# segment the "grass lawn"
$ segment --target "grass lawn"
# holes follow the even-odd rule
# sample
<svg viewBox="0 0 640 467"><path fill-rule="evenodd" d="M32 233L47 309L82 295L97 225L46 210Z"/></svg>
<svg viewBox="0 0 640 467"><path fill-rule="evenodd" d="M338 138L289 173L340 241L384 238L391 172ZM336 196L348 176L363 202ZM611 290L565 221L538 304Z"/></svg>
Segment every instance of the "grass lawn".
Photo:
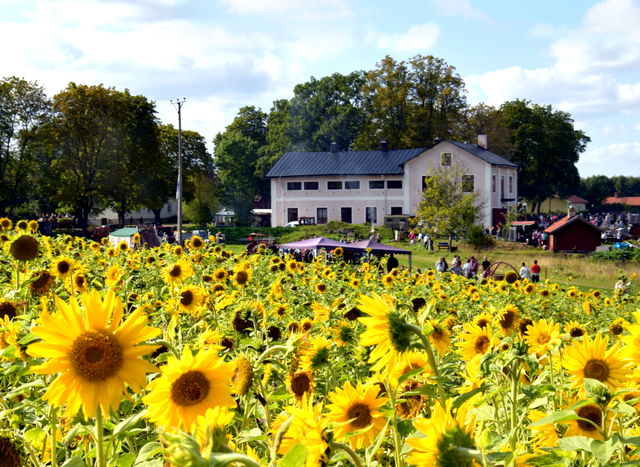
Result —
<svg viewBox="0 0 640 467"><path fill-rule="evenodd" d="M633 274L640 275L640 264L629 262L625 263L609 261L596 261L582 255L566 254L559 254L513 243L503 242L498 242L494 248L480 251L474 250L463 243L459 244L457 252L451 253L444 250L428 251L422 247L410 246L408 242L385 242L412 252L412 265L414 269L419 268L423 270L435 268L435 263L440 256L444 256L450 265L455 254L459 254L463 262L472 255L481 262L485 255L492 262L500 261L511 264L518 272L523 261L530 267L536 258L541 268L541 281L547 279L565 286L575 286L584 291L592 289L598 289L612 291L618 276L622 270L629 278ZM245 245L237 244L228 244L227 248L237 253L245 252ZM397 256L401 266L408 267L408 256L404 255ZM634 282L631 293L638 291L638 286ZM508 266L504 266L500 269L509 270Z"/></svg>

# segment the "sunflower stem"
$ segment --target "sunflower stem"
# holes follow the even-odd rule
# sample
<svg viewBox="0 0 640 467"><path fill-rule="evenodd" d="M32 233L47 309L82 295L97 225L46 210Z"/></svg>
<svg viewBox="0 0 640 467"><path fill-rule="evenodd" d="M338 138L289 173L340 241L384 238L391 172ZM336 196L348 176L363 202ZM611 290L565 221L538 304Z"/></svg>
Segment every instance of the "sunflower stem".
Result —
<svg viewBox="0 0 640 467"><path fill-rule="evenodd" d="M98 406L96 414L96 463L97 467L106 467L106 461L104 453L104 441L103 420L102 411L100 406Z"/></svg>
<svg viewBox="0 0 640 467"><path fill-rule="evenodd" d="M429 363L435 377L438 389L439 401L442 407L446 408L446 399L444 387L441 379L441 375L438 367L432 347L427 337L423 333L421 329L408 323L405 323L406 328L416 334L421 340L426 351Z"/></svg>
<svg viewBox="0 0 640 467"><path fill-rule="evenodd" d="M331 441L331 449L338 449L344 451L350 459L353 464L357 467L362 467L362 462L357 454L349 445L342 443Z"/></svg>
<svg viewBox="0 0 640 467"><path fill-rule="evenodd" d="M511 409L511 421L510 425L512 434L511 436L510 443L512 448L515 452L516 444L516 433L515 431L518 426L517 408L518 386L520 369L520 365L518 361L514 361L511 371L512 384L511 393L512 404Z"/></svg>
<svg viewBox="0 0 640 467"><path fill-rule="evenodd" d="M287 346L281 345L276 345L266 349L259 357L256 365L260 365L268 355L272 353L277 350L288 350Z"/></svg>
<svg viewBox="0 0 640 467"><path fill-rule="evenodd" d="M275 467L277 464L276 460L278 451L283 438L285 434L291 425L295 417L291 416L282 424L272 443L270 453L270 458L269 467Z"/></svg>
<svg viewBox="0 0 640 467"><path fill-rule="evenodd" d="M401 447L400 436L398 430L397 415L395 409L392 418L393 424L393 428L394 438L393 436L395 463L396 467L399 467L403 465L401 455ZM392 409L396 407L397 391L397 387L390 385L387 378L387 382L386 386L393 389L389 391L390 400Z"/></svg>
<svg viewBox="0 0 640 467"><path fill-rule="evenodd" d="M57 467L56 451L56 447L57 441L56 442L57 432L57 421L58 423L57 414L57 407L52 406L50 412L50 423L51 427L50 434L51 464L51 467Z"/></svg>
<svg viewBox="0 0 640 467"><path fill-rule="evenodd" d="M230 465L242 465L248 467L260 467L260 464L251 458L245 455L237 453L212 453L210 460L214 461L216 465L222 467Z"/></svg>
<svg viewBox="0 0 640 467"><path fill-rule="evenodd" d="M264 407L263 407L265 415L265 417L267 428L270 433L271 429L271 421L269 409L269 405L265 388L261 378L257 378L259 389L265 401Z"/></svg>

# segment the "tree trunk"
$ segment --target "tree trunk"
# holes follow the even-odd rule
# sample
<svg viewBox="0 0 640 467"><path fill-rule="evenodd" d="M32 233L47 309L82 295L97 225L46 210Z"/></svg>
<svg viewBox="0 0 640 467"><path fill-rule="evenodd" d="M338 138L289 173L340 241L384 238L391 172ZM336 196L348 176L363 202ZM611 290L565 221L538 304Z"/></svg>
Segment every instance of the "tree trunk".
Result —
<svg viewBox="0 0 640 467"><path fill-rule="evenodd" d="M161 209L152 209L156 225L161 225Z"/></svg>

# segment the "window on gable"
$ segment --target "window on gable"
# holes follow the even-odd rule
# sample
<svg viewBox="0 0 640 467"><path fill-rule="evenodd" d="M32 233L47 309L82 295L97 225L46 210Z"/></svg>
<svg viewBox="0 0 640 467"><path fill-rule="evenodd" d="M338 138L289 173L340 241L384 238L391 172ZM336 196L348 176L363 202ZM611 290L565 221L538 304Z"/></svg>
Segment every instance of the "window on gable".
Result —
<svg viewBox="0 0 640 467"><path fill-rule="evenodd" d="M351 189L355 190L360 189L360 182L358 181L345 181L344 184L344 189Z"/></svg>
<svg viewBox="0 0 640 467"><path fill-rule="evenodd" d="M307 190L317 190L319 189L319 185L317 181L305 181L304 184L304 189Z"/></svg>
<svg viewBox="0 0 640 467"><path fill-rule="evenodd" d="M328 181L327 184L327 189L330 190L342 190L342 181Z"/></svg>
<svg viewBox="0 0 640 467"><path fill-rule="evenodd" d="M451 153L441 153L441 165L444 166L451 166Z"/></svg>
<svg viewBox="0 0 640 467"><path fill-rule="evenodd" d="M509 193L513 193L513 176L509 176Z"/></svg>
<svg viewBox="0 0 640 467"><path fill-rule="evenodd" d="M462 178L462 191L466 193L471 192L473 192L474 188L474 175L463 175Z"/></svg>
<svg viewBox="0 0 640 467"><path fill-rule="evenodd" d="M402 189L403 187L403 181L401 180L387 180L387 189Z"/></svg>
<svg viewBox="0 0 640 467"><path fill-rule="evenodd" d="M370 180L369 183L369 189L384 189L384 180Z"/></svg>
<svg viewBox="0 0 640 467"><path fill-rule="evenodd" d="M292 191L297 190L301 190L302 188L302 182L287 182L287 190Z"/></svg>

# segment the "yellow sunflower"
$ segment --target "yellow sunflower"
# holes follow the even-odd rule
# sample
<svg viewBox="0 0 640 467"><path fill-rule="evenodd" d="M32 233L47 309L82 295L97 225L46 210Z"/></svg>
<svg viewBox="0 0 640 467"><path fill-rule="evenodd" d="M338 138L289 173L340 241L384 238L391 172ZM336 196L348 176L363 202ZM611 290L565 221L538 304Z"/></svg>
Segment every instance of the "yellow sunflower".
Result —
<svg viewBox="0 0 640 467"><path fill-rule="evenodd" d="M531 442L535 450L547 447L553 447L557 446L557 442L559 437L557 427L552 423L545 423L545 424L528 427L532 432L532 437ZM548 416L550 414L537 410L531 410L527 415L530 421L534 423Z"/></svg>
<svg viewBox="0 0 640 467"><path fill-rule="evenodd" d="M181 311L193 314L197 314L202 306L205 304L207 297L206 293L199 287L188 285L181 288L178 295L178 306Z"/></svg>
<svg viewBox="0 0 640 467"><path fill-rule="evenodd" d="M330 360L331 340L321 335L309 339L301 348L300 353L300 364L303 369L316 370L322 366L328 364Z"/></svg>
<svg viewBox="0 0 640 467"><path fill-rule="evenodd" d="M444 408L439 404L434 404L431 419L419 418L413 421L414 428L424 436L408 438L406 442L412 449L407 456L407 461L413 465L424 467L440 466L444 465L467 466L477 465L472 459L458 453L457 448L476 449L473 436L474 428L473 423L468 421L467 412L465 406L459 408L455 416L452 415L452 400L448 399Z"/></svg>
<svg viewBox="0 0 640 467"><path fill-rule="evenodd" d="M472 323L466 323L464 326L464 332L458 335L461 341L456 344L463 359L468 362L477 357L485 354L490 351L495 346L497 341L493 336L491 327L489 326L482 328Z"/></svg>
<svg viewBox="0 0 640 467"><path fill-rule="evenodd" d="M297 443L306 447L308 451L304 467L315 467L327 464L329 460L326 454L329 450L328 441L326 437L327 420L322 416L323 408L322 403L314 403L311 398L305 395L298 406L285 407L285 413L277 419L272 427L272 431L274 435L280 431L284 422L291 416L292 420L282 437L278 453L285 454L291 450Z"/></svg>
<svg viewBox="0 0 640 467"><path fill-rule="evenodd" d="M109 288L114 288L118 286L122 281L124 276L124 272L120 266L116 264L110 266L105 275L105 286Z"/></svg>
<svg viewBox="0 0 640 467"><path fill-rule="evenodd" d="M567 335L572 338L582 337L587 333L583 325L574 320L571 320L564 325L564 330Z"/></svg>
<svg viewBox="0 0 640 467"><path fill-rule="evenodd" d="M497 314L496 319L496 323L498 327L503 335L507 336L511 334L518 329L519 322L520 318L520 313L518 309L515 305L509 304L502 311Z"/></svg>
<svg viewBox="0 0 640 467"><path fill-rule="evenodd" d="M629 364L622 359L618 341L607 351L608 336L604 337L598 332L593 340L587 335L582 341L573 341L571 346L565 352L562 363L571 375L571 388L583 388L585 378L595 379L605 384L614 391L623 385L628 380Z"/></svg>
<svg viewBox="0 0 640 467"><path fill-rule="evenodd" d="M73 273L77 266L76 262L71 258L67 256L63 256L56 259L56 260L52 268L52 273L59 279L64 281L68 277Z"/></svg>
<svg viewBox="0 0 640 467"><path fill-rule="evenodd" d="M602 432L605 427L610 427L611 419L611 415L608 410L606 418L600 406L596 404L591 403L582 406L573 410L581 419L568 421L569 426L564 436L566 437L575 436L583 436L594 439L603 440Z"/></svg>
<svg viewBox="0 0 640 467"><path fill-rule="evenodd" d="M297 371L290 374L287 378L287 386L297 401L301 401L305 393L308 396L313 393L315 385L312 372L310 371Z"/></svg>
<svg viewBox="0 0 640 467"><path fill-rule="evenodd" d="M449 330L445 325L432 320L430 323L434 331L428 336L430 342L441 356L445 356L448 351L451 344L451 334Z"/></svg>
<svg viewBox="0 0 640 467"><path fill-rule="evenodd" d="M403 355L409 348L411 341L411 334L402 328L404 321L402 317L384 297L374 294L373 297L360 296L359 309L369 316L357 319L367 327L360 337L360 345L365 346L373 345L377 346L371 351L369 362L374 364L371 371L378 371L386 367L395 367L397 359L401 359Z"/></svg>
<svg viewBox="0 0 640 467"><path fill-rule="evenodd" d="M486 311L479 314L474 318L473 323L474 324L479 327L483 329L487 327L490 327L493 320L493 315L490 313Z"/></svg>
<svg viewBox="0 0 640 467"><path fill-rule="evenodd" d="M168 430L176 428L191 431L196 423L198 416L204 415L208 409L218 406L225 407L235 407L235 402L231 396L231 379L234 373L234 366L219 358L215 349L201 350L194 357L188 345L183 350L181 358L169 357L167 364L162 367L162 375L150 383L150 393L143 398L143 402L148 405L147 414L148 418L156 424Z"/></svg>
<svg viewBox="0 0 640 467"><path fill-rule="evenodd" d="M48 358L46 362L32 368L34 372L44 374L59 374L42 397L54 406L67 405L70 414L76 414L81 407L85 418L94 416L99 405L105 414L118 408L127 384L137 391L146 385L146 373L155 371L155 367L141 358L155 350L154 346L136 344L154 337L161 333L159 329L147 326L147 317L140 311L136 310L123 322L123 303L113 292L109 292L102 300L96 290L80 295L80 304L73 296L68 303L56 297L57 313L41 313L37 326L32 329L33 334L43 340L29 345L27 353L32 356Z"/></svg>
<svg viewBox="0 0 640 467"><path fill-rule="evenodd" d="M170 285L176 285L194 274L192 266L187 261L178 260L178 261L165 267L163 270L163 276L165 281Z"/></svg>
<svg viewBox="0 0 640 467"><path fill-rule="evenodd" d="M339 441L347 438L352 448L356 449L371 445L376 436L385 426L387 422L380 409L389 399L377 396L380 389L378 385L371 383L363 384L359 380L355 387L349 382L329 395L330 404L326 407L331 411L326 416L334 425L334 434Z"/></svg>
<svg viewBox="0 0 640 467"><path fill-rule="evenodd" d="M525 340L529 347L529 353L534 353L539 357L553 350L559 345L561 341L559 323L549 322L541 318L539 321L533 323L527 327L527 331L525 335Z"/></svg>

